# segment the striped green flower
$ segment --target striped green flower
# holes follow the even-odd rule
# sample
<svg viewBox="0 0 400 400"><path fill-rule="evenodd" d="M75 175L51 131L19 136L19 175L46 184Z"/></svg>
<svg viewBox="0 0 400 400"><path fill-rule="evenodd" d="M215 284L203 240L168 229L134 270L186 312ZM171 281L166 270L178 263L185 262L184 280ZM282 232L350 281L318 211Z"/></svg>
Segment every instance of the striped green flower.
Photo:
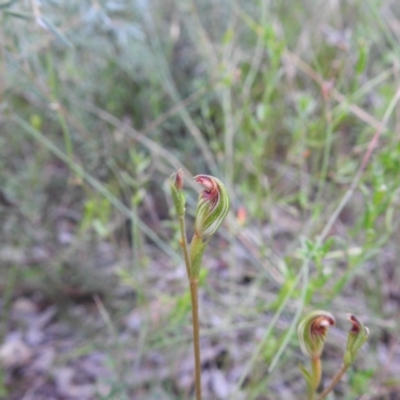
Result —
<svg viewBox="0 0 400 400"><path fill-rule="evenodd" d="M298 326L298 336L301 349L303 353L311 358L319 358L323 350L328 328L335 325L335 320L332 314L328 312L320 310L310 312L310 313L305 316Z"/></svg>
<svg viewBox="0 0 400 400"><path fill-rule="evenodd" d="M174 174L170 177L170 186L172 197L177 213L177 215L181 217L184 216L185 210L185 196L183 192L183 171L180 169Z"/></svg>
<svg viewBox="0 0 400 400"><path fill-rule="evenodd" d="M360 349L368 339L370 333L368 328L363 325L354 315L348 313L347 318L351 322L352 326L348 334L346 350L344 357L344 363L347 367L352 364L357 354Z"/></svg>
<svg viewBox="0 0 400 400"><path fill-rule="evenodd" d="M194 226L195 234L199 237L211 236L216 232L227 215L230 205L229 197L226 189L224 185L221 181L214 177L206 175L197 175L194 179L205 188L200 194L195 217L195 224Z"/></svg>

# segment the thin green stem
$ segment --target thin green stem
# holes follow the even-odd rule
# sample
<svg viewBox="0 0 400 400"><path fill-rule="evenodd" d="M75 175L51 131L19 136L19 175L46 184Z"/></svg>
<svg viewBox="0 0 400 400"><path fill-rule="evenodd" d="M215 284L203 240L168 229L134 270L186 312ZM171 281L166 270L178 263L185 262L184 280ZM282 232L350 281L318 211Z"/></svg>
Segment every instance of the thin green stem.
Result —
<svg viewBox="0 0 400 400"><path fill-rule="evenodd" d="M193 342L195 362L195 382L196 400L201 400L201 364L200 349L199 326L198 301L198 278L192 276L191 265L191 259L189 253L187 239L186 235L184 215L180 215L179 218L179 223L181 234L181 245L184 256L187 273L190 284L191 303L192 313Z"/></svg>
<svg viewBox="0 0 400 400"><path fill-rule="evenodd" d="M189 281L191 278L191 264L189 254L187 239L186 235L185 222L185 217L186 216L182 215L177 217L179 217L179 223L181 235L181 245L184 256L185 263L187 274Z"/></svg>
<svg viewBox="0 0 400 400"><path fill-rule="evenodd" d="M192 307L192 315L193 337L193 341L195 361L195 382L196 400L201 400L201 366L200 349L199 326L198 301L198 279L196 278L190 280L191 303Z"/></svg>
<svg viewBox="0 0 400 400"><path fill-rule="evenodd" d="M321 361L320 357L316 357L318 358L312 358L311 360L312 380L313 378L312 387L312 393L313 391L312 399L316 398L315 397L316 390L317 390L320 383L321 377Z"/></svg>
<svg viewBox="0 0 400 400"><path fill-rule="evenodd" d="M309 267L310 257L306 257L308 258L304 259L302 269L295 281L295 286L302 271L303 276L303 280L300 297L298 308L290 326L287 330L285 335L279 348L271 362L268 371L270 373L272 372L280 359L280 358L285 351L294 332L304 308L307 302L306 295L307 297L307 290L309 287Z"/></svg>
<svg viewBox="0 0 400 400"><path fill-rule="evenodd" d="M191 279L198 278L202 260L204 250L208 243L209 239L204 240L202 236L200 236L195 232L192 239L190 246L190 258L191 262L190 269L190 275Z"/></svg>
<svg viewBox="0 0 400 400"><path fill-rule="evenodd" d="M315 390L310 386L312 385L308 386L308 400L315 400Z"/></svg>
<svg viewBox="0 0 400 400"><path fill-rule="evenodd" d="M342 377L348 369L349 365L342 364L342 365L339 370L333 378L329 384L322 393L318 396L317 400L323 400L333 389L341 379Z"/></svg>
<svg viewBox="0 0 400 400"><path fill-rule="evenodd" d="M316 200L315 204L319 204L322 198L324 187L326 183L326 179L328 174L329 161L333 139L333 120L331 107L330 103L329 94L323 95L324 99L325 111L326 127L327 125L326 133L326 137L325 137L323 154L321 170L319 178L318 191L317 190ZM324 91L323 86L320 90Z"/></svg>

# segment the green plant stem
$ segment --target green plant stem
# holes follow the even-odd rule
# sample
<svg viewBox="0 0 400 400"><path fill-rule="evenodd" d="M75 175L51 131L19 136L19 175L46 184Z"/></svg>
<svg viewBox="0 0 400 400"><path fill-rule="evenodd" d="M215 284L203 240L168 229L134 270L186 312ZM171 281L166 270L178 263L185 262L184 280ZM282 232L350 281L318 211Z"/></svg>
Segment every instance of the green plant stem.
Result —
<svg viewBox="0 0 400 400"><path fill-rule="evenodd" d="M344 364L343 363L339 370L333 378L329 384L322 393L318 396L317 400L323 400L333 389L340 380L347 370L349 366Z"/></svg>
<svg viewBox="0 0 400 400"><path fill-rule="evenodd" d="M310 386L312 385L308 386L308 400L315 400L315 390Z"/></svg>
<svg viewBox="0 0 400 400"><path fill-rule="evenodd" d="M179 223L181 235L181 245L184 256L185 263L188 279L191 280L191 266L188 248L188 246L185 227L185 217L186 216L182 215L177 217L179 217Z"/></svg>
<svg viewBox="0 0 400 400"><path fill-rule="evenodd" d="M312 399L314 399L316 390L317 390L320 383L321 377L321 361L320 357L316 357L311 359L312 378L313 378L312 387Z"/></svg>
<svg viewBox="0 0 400 400"><path fill-rule="evenodd" d="M179 217L179 223L181 234L181 246L183 251L187 273L190 284L191 303L192 313L193 342L195 362L195 382L196 400L201 400L201 364L200 349L199 326L198 299L198 277L192 277L191 265L186 234L184 216L183 215Z"/></svg>
<svg viewBox="0 0 400 400"><path fill-rule="evenodd" d="M201 400L201 366L200 349L199 326L198 301L198 280L198 278L190 279L190 291L191 295L192 315L193 337L193 341L195 361L195 382L196 400Z"/></svg>

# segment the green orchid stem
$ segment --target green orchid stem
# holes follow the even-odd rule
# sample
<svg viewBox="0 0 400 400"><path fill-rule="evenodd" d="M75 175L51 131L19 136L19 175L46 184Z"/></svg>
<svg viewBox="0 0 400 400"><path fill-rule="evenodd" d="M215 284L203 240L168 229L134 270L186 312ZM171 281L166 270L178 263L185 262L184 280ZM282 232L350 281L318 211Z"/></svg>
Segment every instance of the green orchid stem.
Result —
<svg viewBox="0 0 400 400"><path fill-rule="evenodd" d="M341 368L339 370L333 378L329 384L322 393L318 396L317 400L323 400L333 389L341 379L347 370L349 366L349 365L342 364Z"/></svg>
<svg viewBox="0 0 400 400"><path fill-rule="evenodd" d="M179 170L170 177L170 186L173 202L178 216L181 236L181 245L184 257L187 274L190 285L192 316L193 339L195 362L195 384L196 400L201 400L201 368L200 345L200 333L198 303L198 289L199 275L205 250L211 237L219 227L228 213L230 203L227 191L223 183L216 178L206 175L199 175L195 177L195 181L204 187L203 191L200 193L195 216L194 227L194 234L190 246L190 253L189 251L185 227L185 198L183 190L183 171Z"/></svg>
<svg viewBox="0 0 400 400"><path fill-rule="evenodd" d="M190 246L190 257L191 263L190 268L191 266L190 274L191 278L198 278L202 262L204 251L209 241L204 241L203 237L198 235L195 231Z"/></svg>
<svg viewBox="0 0 400 400"><path fill-rule="evenodd" d="M185 227L185 216L180 214L179 219L179 223L181 235L181 245L184 256L185 263L187 274L189 281L191 278L191 266L188 248L188 246Z"/></svg>
<svg viewBox="0 0 400 400"><path fill-rule="evenodd" d="M321 361L320 357L316 357L311 359L312 376L313 382L313 388L314 392L317 390L320 383L321 377Z"/></svg>
<svg viewBox="0 0 400 400"><path fill-rule="evenodd" d="M195 361L195 382L196 400L201 400L201 367L200 348L199 325L198 300L198 280L198 278L190 279L190 291L191 295L192 315L193 337L193 341Z"/></svg>
<svg viewBox="0 0 400 400"><path fill-rule="evenodd" d="M184 256L187 274L190 284L191 303L192 315L193 341L195 364L195 382L196 400L201 400L202 397L201 392L201 364L200 349L199 326L198 299L198 277L193 275L186 234L184 215L179 216L179 223L181 234L181 245Z"/></svg>

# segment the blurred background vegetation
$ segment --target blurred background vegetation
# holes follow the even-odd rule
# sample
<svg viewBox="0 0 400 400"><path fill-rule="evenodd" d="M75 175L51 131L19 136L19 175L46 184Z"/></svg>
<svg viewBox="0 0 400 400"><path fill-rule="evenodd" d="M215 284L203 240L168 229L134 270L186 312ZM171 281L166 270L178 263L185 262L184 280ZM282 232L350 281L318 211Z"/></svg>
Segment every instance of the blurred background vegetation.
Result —
<svg viewBox="0 0 400 400"><path fill-rule="evenodd" d="M0 6L0 252L1 338L3 343L18 334L31 353L25 363L10 362L0 375L0 395L5 399L188 399L193 393L189 300L184 267L167 182L169 176L179 168L184 168L190 226L198 194L190 176L202 173L214 174L228 185L233 207L225 225L205 256L200 297L202 330L204 399L300 399L306 388L297 366L302 359L294 332L299 317L308 309L323 308L337 316L338 326L330 331L325 355L323 380L325 384L339 366L348 326L345 313L354 313L371 329L371 337L355 366L338 387L332 399L400 399L399 287L400 159L400 9L396 0L303 0L299 1L183 0L1 1ZM51 321L40 327L47 340L31 341L28 327L17 317L26 304L37 320L45 311L53 310ZM65 387L60 382L60 369L79 376L79 365L98 354L103 373L91 372L90 379ZM57 350L46 369L38 373L31 364L49 347ZM53 326L67 327L65 333L48 333Z"/></svg>

